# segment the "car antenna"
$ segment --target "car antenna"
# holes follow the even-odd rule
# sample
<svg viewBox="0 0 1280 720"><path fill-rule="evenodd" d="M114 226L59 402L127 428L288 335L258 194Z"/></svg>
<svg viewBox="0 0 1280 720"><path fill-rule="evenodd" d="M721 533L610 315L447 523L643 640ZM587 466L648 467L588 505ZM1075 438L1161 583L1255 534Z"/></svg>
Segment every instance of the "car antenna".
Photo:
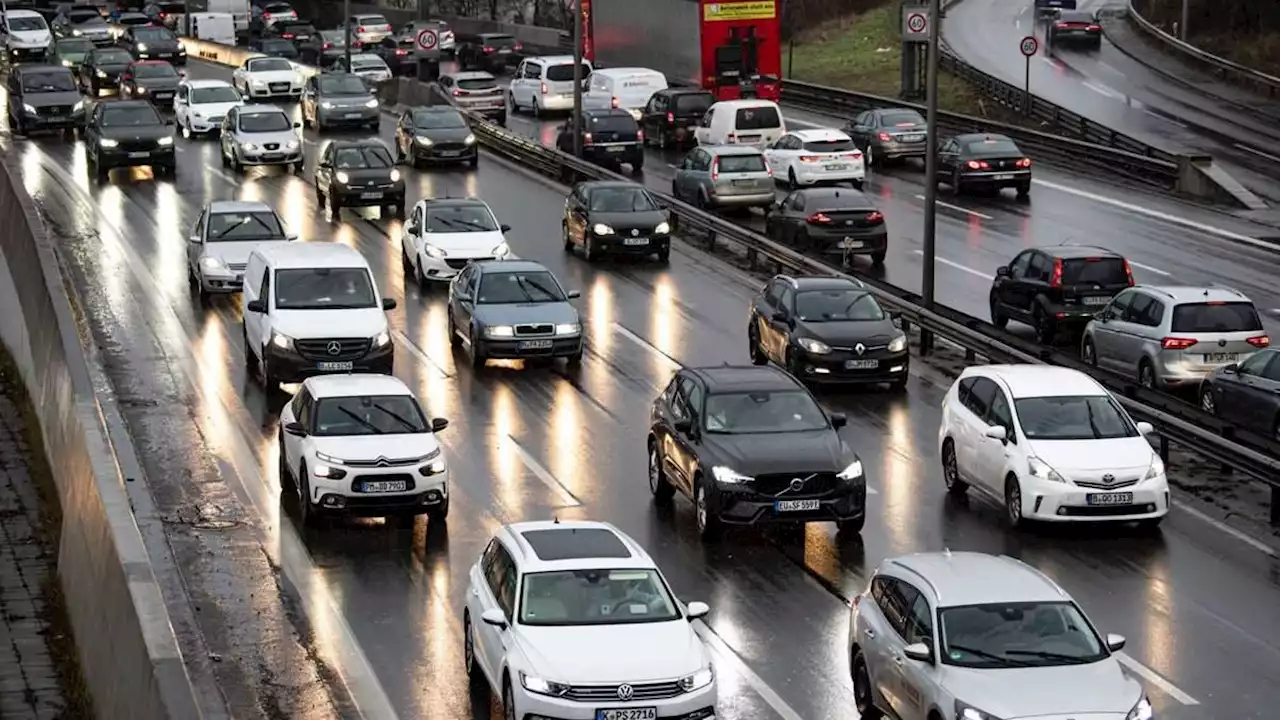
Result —
<svg viewBox="0 0 1280 720"><path fill-rule="evenodd" d="M949 548L950 547L944 547L944 552L943 550L945 557L949 560L951 560L952 556L952 554Z"/></svg>
<svg viewBox="0 0 1280 720"><path fill-rule="evenodd" d="M560 524L560 523L559 519L557 514L556 516L553 516L553 524Z"/></svg>

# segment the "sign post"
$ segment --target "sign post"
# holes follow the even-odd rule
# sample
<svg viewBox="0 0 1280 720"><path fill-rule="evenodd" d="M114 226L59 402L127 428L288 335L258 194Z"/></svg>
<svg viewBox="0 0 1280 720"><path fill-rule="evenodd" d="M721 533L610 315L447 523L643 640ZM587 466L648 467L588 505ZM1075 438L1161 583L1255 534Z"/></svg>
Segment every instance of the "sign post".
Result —
<svg viewBox="0 0 1280 720"><path fill-rule="evenodd" d="M936 257L936 235L938 147L938 81L940 42L941 0L930 0L929 15L921 29L927 34L926 77L926 99L927 145L925 161L925 177L929 179L925 184L925 211L923 233L922 301L926 309L932 310L934 306ZM922 330L920 334L920 352L922 356L930 354L935 343L931 331Z"/></svg>
<svg viewBox="0 0 1280 720"><path fill-rule="evenodd" d="M927 48L933 17L932 8L922 5L903 5L901 9L902 62L901 71L902 97L907 98L919 98L925 94L924 82Z"/></svg>
<svg viewBox="0 0 1280 720"><path fill-rule="evenodd" d="M1024 94L1023 111L1024 115L1030 114L1031 104L1030 81L1030 76L1031 58L1035 56L1039 49L1039 40L1034 36L1026 36L1020 42L1019 48L1024 57L1025 61Z"/></svg>

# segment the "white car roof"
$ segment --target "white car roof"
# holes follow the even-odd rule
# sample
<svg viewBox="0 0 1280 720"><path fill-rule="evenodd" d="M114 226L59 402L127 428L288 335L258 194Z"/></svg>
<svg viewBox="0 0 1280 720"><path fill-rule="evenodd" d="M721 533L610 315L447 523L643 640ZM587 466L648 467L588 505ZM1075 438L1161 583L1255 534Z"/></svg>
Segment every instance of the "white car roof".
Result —
<svg viewBox="0 0 1280 720"><path fill-rule="evenodd" d="M1219 286L1170 286L1140 285L1136 288L1157 294L1161 294L1173 300L1175 304L1215 302L1250 302L1249 298L1242 293L1232 288Z"/></svg>
<svg viewBox="0 0 1280 720"><path fill-rule="evenodd" d="M640 67L621 67L619 68L614 68L596 69L593 73L605 76L650 75L659 75L665 78L665 74L657 70ZM568 62L573 62L571 57Z"/></svg>
<svg viewBox="0 0 1280 720"><path fill-rule="evenodd" d="M1005 364L968 367L961 375L961 379L977 375L992 377L1001 381L1015 399L1040 397L1091 396L1109 395L1108 391L1095 380L1081 371L1056 366L1027 364Z"/></svg>
<svg viewBox="0 0 1280 720"><path fill-rule="evenodd" d="M261 245L254 250L277 269L306 269L330 267L340 268L361 267L368 268L368 262L360 252L346 245L335 242L292 242Z"/></svg>
<svg viewBox="0 0 1280 720"><path fill-rule="evenodd" d="M570 55L558 55L554 56L538 56L526 58L527 61L547 65L554 65L567 64L572 65L574 58ZM591 68L592 64L591 61L584 58L581 63Z"/></svg>
<svg viewBox="0 0 1280 720"><path fill-rule="evenodd" d="M812 142L831 141L850 140L850 137L842 131L832 128L817 128L819 129L797 130L789 132L798 138L803 142Z"/></svg>
<svg viewBox="0 0 1280 720"><path fill-rule="evenodd" d="M230 83L222 80L204 79L188 79L182 83L192 89L223 88L235 88Z"/></svg>
<svg viewBox="0 0 1280 720"><path fill-rule="evenodd" d="M758 99L738 99L736 100L728 100L716 102L712 107L725 107L730 109L762 107L778 107L777 103L768 100Z"/></svg>
<svg viewBox="0 0 1280 720"><path fill-rule="evenodd" d="M5 17L10 18L30 18L34 17L43 18L41 14L35 11L22 9L13 9L4 14Z"/></svg>
<svg viewBox="0 0 1280 720"><path fill-rule="evenodd" d="M211 202L206 206L206 210L211 214L258 212L270 212L275 214L275 210L268 203L257 201L247 201L221 200Z"/></svg>
<svg viewBox="0 0 1280 720"><path fill-rule="evenodd" d="M313 397L322 398L378 395L387 396L400 395L413 396L412 392L405 383L393 376L378 374L369 374L361 373L346 375L329 375L313 377L304 381L303 386L308 389Z"/></svg>
<svg viewBox="0 0 1280 720"><path fill-rule="evenodd" d="M1010 557L976 552L953 552L945 551L914 554L885 560L880 568L892 571L893 575L914 579L916 585L927 585L936 594L939 608L999 603L1036 602L1063 602L1071 599L1059 586L1042 573L1028 565Z"/></svg>
<svg viewBox="0 0 1280 720"><path fill-rule="evenodd" d="M274 105L252 105L246 104L239 107L239 111L241 115L267 114L278 113L288 115L282 108Z"/></svg>
<svg viewBox="0 0 1280 720"><path fill-rule="evenodd" d="M657 569L653 560L635 541L610 523L591 521L531 521L505 525L498 531L505 544L514 550L515 558L523 573L578 569Z"/></svg>

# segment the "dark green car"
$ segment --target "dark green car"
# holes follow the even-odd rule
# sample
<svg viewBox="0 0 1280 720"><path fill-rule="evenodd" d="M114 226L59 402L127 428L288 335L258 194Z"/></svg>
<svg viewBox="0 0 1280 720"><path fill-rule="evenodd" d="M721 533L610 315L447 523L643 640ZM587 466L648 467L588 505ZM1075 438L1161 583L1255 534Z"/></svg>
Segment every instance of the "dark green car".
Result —
<svg viewBox="0 0 1280 720"><path fill-rule="evenodd" d="M54 44L52 63L77 70L89 52L95 48L90 40L80 37L58 38Z"/></svg>

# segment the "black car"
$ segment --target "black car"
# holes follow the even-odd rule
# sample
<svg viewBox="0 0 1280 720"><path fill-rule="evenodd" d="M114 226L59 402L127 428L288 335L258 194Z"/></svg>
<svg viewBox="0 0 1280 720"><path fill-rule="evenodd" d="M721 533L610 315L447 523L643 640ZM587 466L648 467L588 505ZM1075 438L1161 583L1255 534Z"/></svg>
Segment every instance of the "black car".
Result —
<svg viewBox="0 0 1280 720"><path fill-rule="evenodd" d="M1051 45L1081 44L1097 49L1101 47L1103 33L1102 28L1093 13L1085 11L1071 10L1058 11L1056 18L1048 27L1048 40Z"/></svg>
<svg viewBox="0 0 1280 720"><path fill-rule="evenodd" d="M1215 369L1203 382L1200 392L1201 406L1206 412L1280 442L1280 349L1270 348L1255 353L1239 364L1233 364Z"/></svg>
<svg viewBox="0 0 1280 720"><path fill-rule="evenodd" d="M186 4L182 2L152 2L143 7L142 13L151 19L152 23L158 26L162 26L176 31L178 18L186 14Z"/></svg>
<svg viewBox="0 0 1280 720"><path fill-rule="evenodd" d="M869 255L875 265L883 264L887 253L888 236L884 215L862 191L844 188L815 187L795 190L766 210L765 235L801 250L840 257L846 265L853 255Z"/></svg>
<svg viewBox="0 0 1280 720"><path fill-rule="evenodd" d="M119 48L96 48L87 54L79 70L79 84L82 90L93 98L105 89L117 90L119 75L135 60L128 52Z"/></svg>
<svg viewBox="0 0 1280 720"><path fill-rule="evenodd" d="M653 94L643 111L640 126L644 132L645 144L665 149L670 146L680 148L694 143L694 130L716 99L710 91L688 87L672 87L659 90Z"/></svg>
<svg viewBox="0 0 1280 720"><path fill-rule="evenodd" d="M165 120L149 102L138 100L108 100L97 103L92 109L83 130L88 169L97 180L105 180L112 169L123 167L151 166L157 175L175 173L176 159L172 123Z"/></svg>
<svg viewBox="0 0 1280 720"><path fill-rule="evenodd" d="M318 32L312 23L304 21L281 21L271 25L268 29L266 35L292 41L296 43L305 43L310 41Z"/></svg>
<svg viewBox="0 0 1280 720"><path fill-rule="evenodd" d="M416 46L416 40L399 38L391 36L376 44L366 46L365 51L379 56L395 75L403 75L416 74L417 65Z"/></svg>
<svg viewBox="0 0 1280 720"><path fill-rule="evenodd" d="M478 143L467 122L459 111L449 106L428 106L410 109L402 113L397 124L395 141L397 161L409 161L417 168L431 162L465 162L474 167L478 164Z"/></svg>
<svg viewBox="0 0 1280 720"><path fill-rule="evenodd" d="M844 130L863 152L868 166L878 166L885 162L914 157L924 158L927 150L927 122L916 110L889 108L864 111L848 123Z"/></svg>
<svg viewBox="0 0 1280 720"><path fill-rule="evenodd" d="M654 255L664 264L669 261L671 234L669 216L647 189L638 184L613 181L588 181L576 184L567 198L562 223L564 249L571 253L575 246L581 246L587 261L607 255Z"/></svg>
<svg viewBox="0 0 1280 720"><path fill-rule="evenodd" d="M780 275L772 279L752 301L747 335L750 355L754 364L763 365L773 361L805 383L827 384L888 383L895 391L904 388L907 382L910 360L907 337L867 288L858 280L826 277L789 277Z"/></svg>
<svg viewBox="0 0 1280 720"><path fill-rule="evenodd" d="M324 30L316 33L307 40L297 42L302 62L317 67L328 67L339 57L344 55L346 44L343 30ZM352 37L351 42L352 53L360 52L361 44Z"/></svg>
<svg viewBox="0 0 1280 720"><path fill-rule="evenodd" d="M583 133L583 158L600 165L619 166L624 163L629 164L636 173L642 169L644 161L643 135L637 122L627 110L613 109L584 109L580 111L580 123ZM573 132L573 123L571 119L558 129L557 148L563 152L572 154L574 149Z"/></svg>
<svg viewBox="0 0 1280 720"><path fill-rule="evenodd" d="M263 37L250 40L248 47L252 51L268 56L293 60L299 59L300 55L298 48L292 40L276 37Z"/></svg>
<svg viewBox="0 0 1280 720"><path fill-rule="evenodd" d="M84 104L78 91L74 75L68 68L52 65L16 65L11 68L7 83L7 105L9 125L17 135L21 135L40 130L65 130L82 126L85 116Z"/></svg>
<svg viewBox="0 0 1280 720"><path fill-rule="evenodd" d="M1062 328L1078 331L1120 291L1135 284L1129 261L1119 254L1099 247L1060 245L1024 250L1008 265L997 269L989 299L992 323L1003 329L1011 318L1035 327L1040 343L1050 344Z"/></svg>
<svg viewBox="0 0 1280 720"><path fill-rule="evenodd" d="M337 140L327 145L317 166L315 184L318 205L324 207L327 201L335 221L343 207L380 207L392 209L397 217L404 217L405 185L390 153L379 140Z"/></svg>
<svg viewBox="0 0 1280 720"><path fill-rule="evenodd" d="M1026 198L1030 191L1032 173L1031 168L1032 162L1011 139L1003 135L987 134L967 134L953 137L942 142L938 150L937 176L936 181L949 184L955 194L978 188L994 193L1004 188L1015 188L1019 198Z"/></svg>
<svg viewBox="0 0 1280 720"><path fill-rule="evenodd" d="M151 59L168 61L176 65L185 65L187 61L186 49L172 31L165 27L151 26L125 28L118 40L118 45L131 53L136 59L143 60Z"/></svg>
<svg viewBox="0 0 1280 720"><path fill-rule="evenodd" d="M455 56L461 71L476 69L497 73L520 63L523 46L514 36L506 33L481 33L477 34L456 34Z"/></svg>
<svg viewBox="0 0 1280 720"><path fill-rule="evenodd" d="M705 539L714 539L726 524L749 525L835 521L843 532L860 532L865 522L867 484L860 459L846 445L836 432L848 422L843 414L827 414L798 379L773 367L728 366L681 369L653 404L648 441L649 485L657 503L668 503L677 490L693 499L699 534Z"/></svg>
<svg viewBox="0 0 1280 720"><path fill-rule="evenodd" d="M182 76L169 62L157 60L132 62L119 77L119 93L122 98L134 98L143 99L170 109Z"/></svg>

